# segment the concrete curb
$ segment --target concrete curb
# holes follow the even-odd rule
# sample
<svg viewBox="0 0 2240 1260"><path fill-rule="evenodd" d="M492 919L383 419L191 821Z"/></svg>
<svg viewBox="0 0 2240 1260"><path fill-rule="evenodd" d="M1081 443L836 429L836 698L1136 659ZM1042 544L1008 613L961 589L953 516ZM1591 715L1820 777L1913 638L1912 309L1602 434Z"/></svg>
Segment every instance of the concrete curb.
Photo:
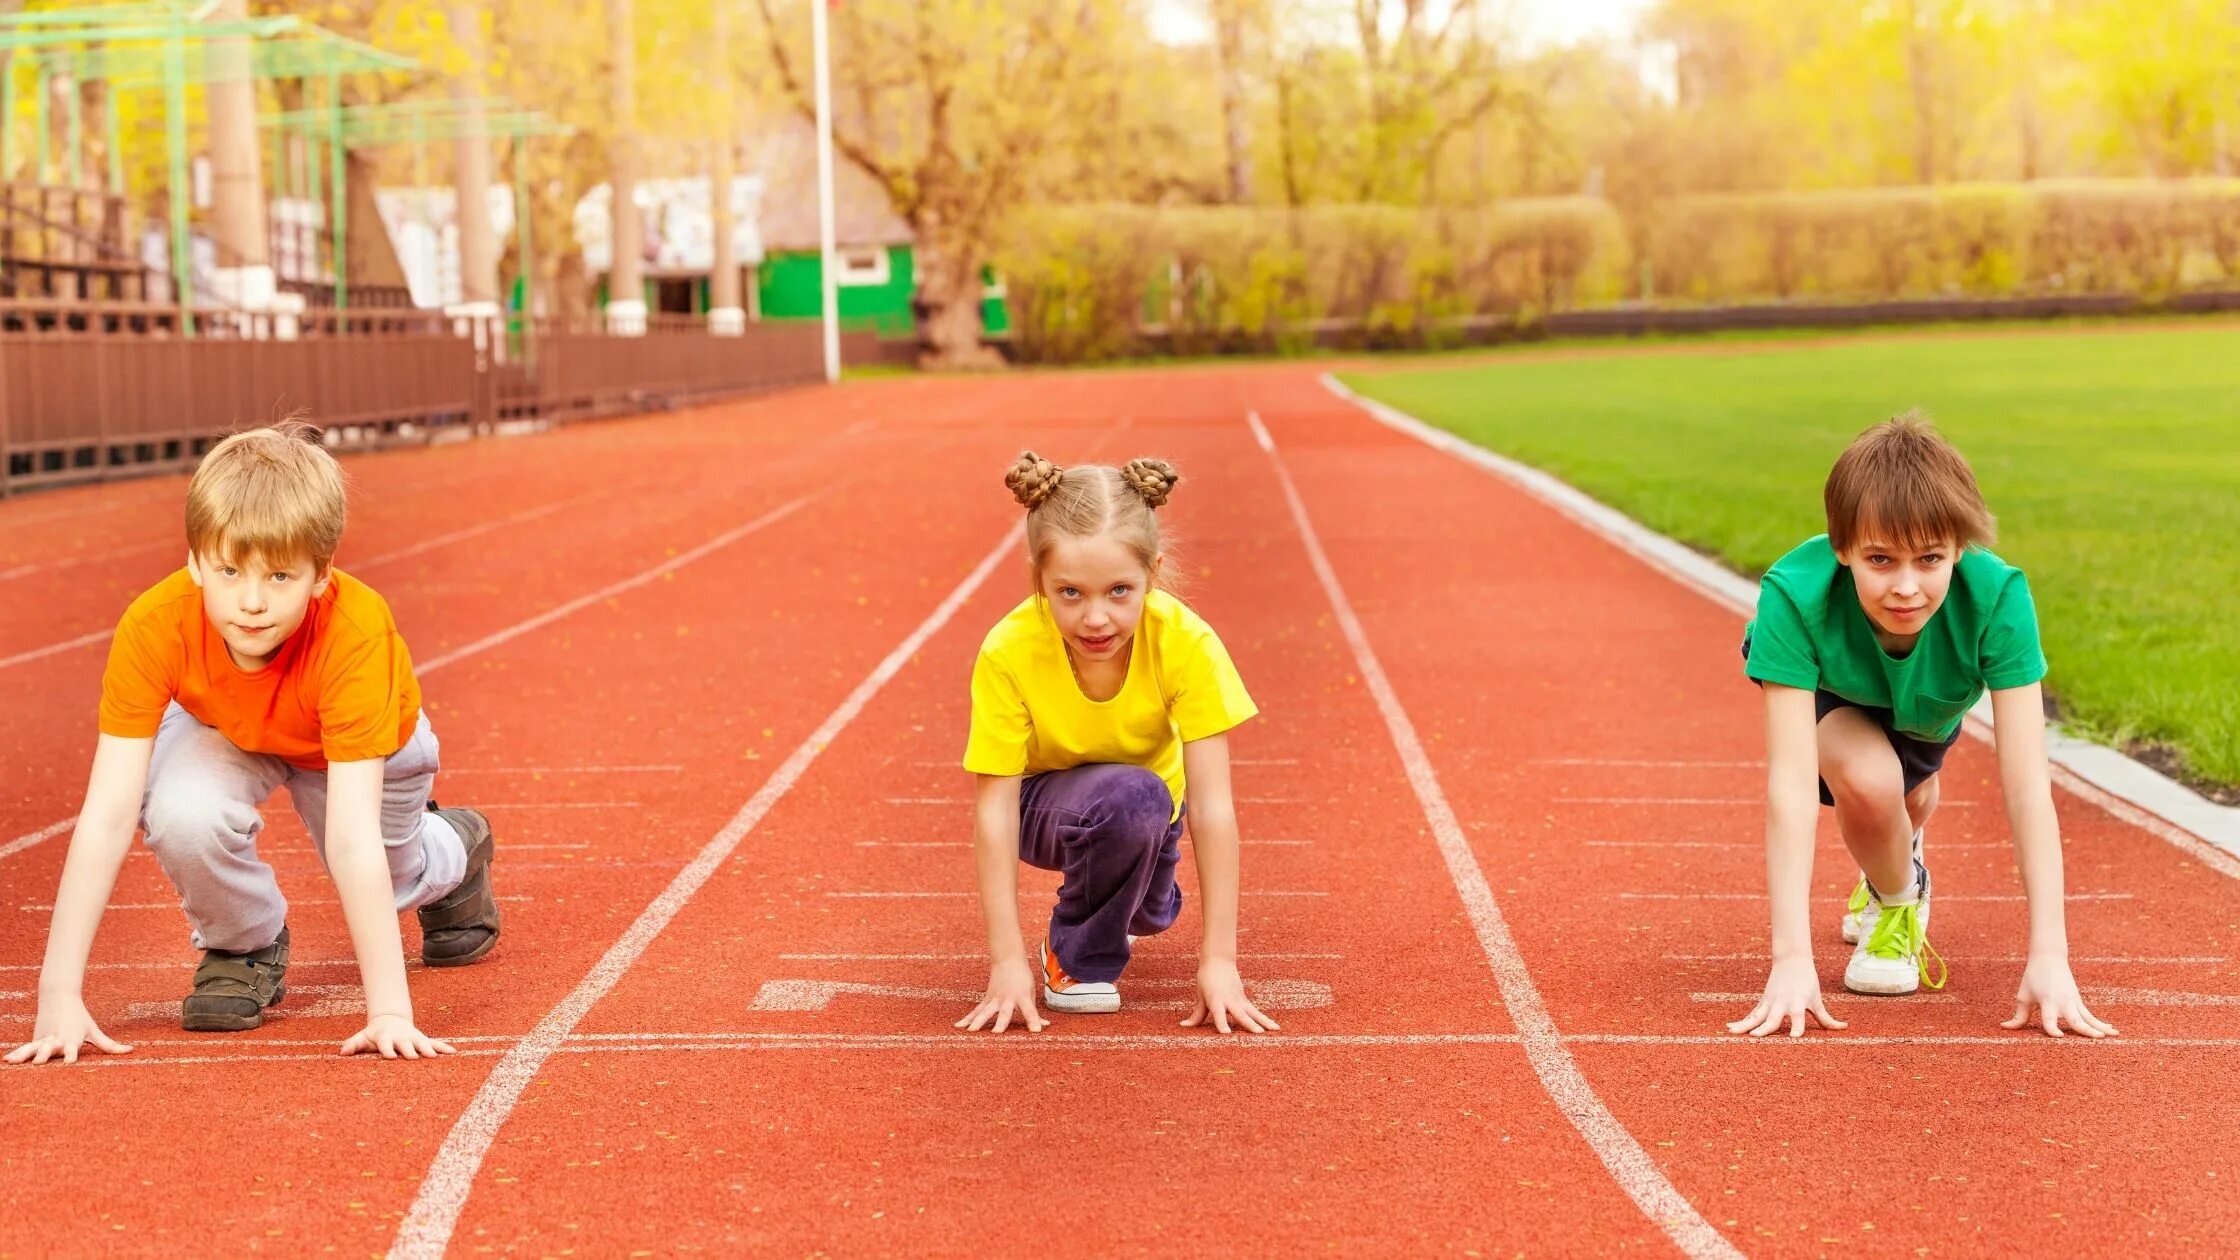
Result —
<svg viewBox="0 0 2240 1260"><path fill-rule="evenodd" d="M1502 478L1553 507L1665 575L1746 618L1755 611L1757 585L1713 559L1651 529L1551 475L1492 452L1380 402L1357 394L1326 372L1320 378L1327 390L1393 429ZM2048 731L2048 751L2055 783L2125 821L2148 830L2226 877L2240 879L2240 808L2219 805L2118 751L2056 730ZM1986 743L1992 742L1991 707L1986 695L1969 714L1967 732Z"/></svg>

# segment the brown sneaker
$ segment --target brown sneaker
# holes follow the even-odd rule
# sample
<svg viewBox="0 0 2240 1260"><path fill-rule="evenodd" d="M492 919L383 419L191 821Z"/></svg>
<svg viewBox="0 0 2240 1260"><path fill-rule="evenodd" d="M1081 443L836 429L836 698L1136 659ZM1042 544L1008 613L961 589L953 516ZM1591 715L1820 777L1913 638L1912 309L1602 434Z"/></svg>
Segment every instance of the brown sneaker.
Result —
<svg viewBox="0 0 2240 1260"><path fill-rule="evenodd" d="M460 885L443 899L416 911L423 934L422 962L429 967L459 967L478 961L493 948L500 931L499 909L491 888L489 869L494 850L494 834L486 816L472 808L439 808L431 800L429 809L455 827L467 849L466 873Z"/></svg>
<svg viewBox="0 0 2240 1260"><path fill-rule="evenodd" d="M290 936L285 924L275 942L262 950L244 953L208 950L196 971L194 989L182 1002L182 1028L188 1031L245 1031L261 1026L265 1010L278 1004L285 996L285 975L290 955Z"/></svg>

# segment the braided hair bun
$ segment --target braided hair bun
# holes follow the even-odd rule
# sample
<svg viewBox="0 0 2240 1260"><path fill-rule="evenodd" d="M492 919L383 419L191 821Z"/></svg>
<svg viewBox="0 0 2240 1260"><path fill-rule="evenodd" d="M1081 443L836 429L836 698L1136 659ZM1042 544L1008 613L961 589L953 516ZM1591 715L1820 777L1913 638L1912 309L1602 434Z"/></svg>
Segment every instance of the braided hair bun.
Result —
<svg viewBox="0 0 2240 1260"><path fill-rule="evenodd" d="M1005 474L1005 483L1022 507L1030 511L1039 506L1058 489L1065 470L1031 451L1025 451Z"/></svg>
<svg viewBox="0 0 2240 1260"><path fill-rule="evenodd" d="M1130 461L1120 471L1123 480L1152 510L1163 506L1181 476L1167 461L1153 458L1139 458Z"/></svg>

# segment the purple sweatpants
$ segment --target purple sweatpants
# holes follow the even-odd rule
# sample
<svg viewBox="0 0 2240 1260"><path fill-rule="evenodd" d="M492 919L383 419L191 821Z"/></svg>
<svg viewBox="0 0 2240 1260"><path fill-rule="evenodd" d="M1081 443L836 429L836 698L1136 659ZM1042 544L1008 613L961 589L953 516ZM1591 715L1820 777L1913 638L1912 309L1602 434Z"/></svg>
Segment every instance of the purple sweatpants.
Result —
<svg viewBox="0 0 2240 1260"><path fill-rule="evenodd" d="M1146 769L1130 765L1096 764L1030 776L1021 789L1020 857L1031 866L1064 873L1047 933L1050 945L1068 975L1083 982L1117 981L1130 959L1129 935L1153 935L1171 926L1181 909L1182 895L1175 878L1182 824L1163 779Z"/></svg>

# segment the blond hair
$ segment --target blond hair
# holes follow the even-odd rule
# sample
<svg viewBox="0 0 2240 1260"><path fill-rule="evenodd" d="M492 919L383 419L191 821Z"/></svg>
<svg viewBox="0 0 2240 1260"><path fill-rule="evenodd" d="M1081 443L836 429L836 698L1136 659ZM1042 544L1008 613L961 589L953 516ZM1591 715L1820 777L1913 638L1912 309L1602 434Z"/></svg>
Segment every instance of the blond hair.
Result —
<svg viewBox="0 0 2240 1260"><path fill-rule="evenodd" d="M1996 539L1996 526L1967 461L1919 411L1910 411L1864 430L1840 456L1823 488L1828 537L1835 550L1843 553L1865 537L1910 550L1947 540L1959 549L1987 546Z"/></svg>
<svg viewBox="0 0 2240 1260"><path fill-rule="evenodd" d="M1156 513L1181 477L1169 463L1155 458L1137 458L1122 466L1088 465L1063 468L1026 450L1006 473L1004 482L1027 512L1026 544L1037 587L1048 552L1060 539L1112 535L1127 545L1147 571L1157 575L1153 565L1164 549Z"/></svg>
<svg viewBox="0 0 2240 1260"><path fill-rule="evenodd" d="M235 433L220 441L203 457L189 483L184 514L189 551L235 564L254 556L275 564L306 556L323 572L336 552L347 517L345 482L339 463L316 442L317 429L292 419L278 425Z"/></svg>

